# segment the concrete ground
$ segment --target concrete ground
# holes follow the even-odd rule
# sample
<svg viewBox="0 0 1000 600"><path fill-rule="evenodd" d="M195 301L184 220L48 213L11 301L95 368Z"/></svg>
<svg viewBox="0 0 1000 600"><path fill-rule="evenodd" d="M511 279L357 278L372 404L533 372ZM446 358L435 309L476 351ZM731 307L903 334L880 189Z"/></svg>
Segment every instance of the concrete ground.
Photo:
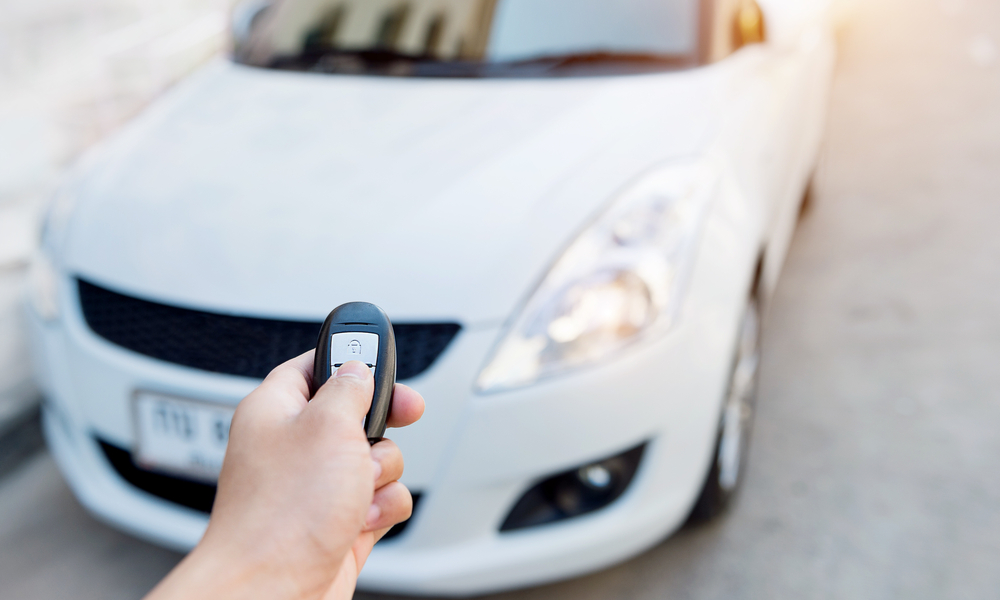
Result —
<svg viewBox="0 0 1000 600"><path fill-rule="evenodd" d="M857 14L842 35L841 58L832 100L825 156L818 178L815 205L799 228L767 323L760 403L746 486L733 511L710 526L683 531L630 562L576 580L498 596L495 600L718 598L872 598L951 599L996 597L1000 584L1000 370L1000 236L995 233L1000 220L1000 3L983 0L887 0L857 3ZM0 481L0 598L137 598L173 566L179 556L134 540L93 520L76 504L48 456L42 452Z"/></svg>

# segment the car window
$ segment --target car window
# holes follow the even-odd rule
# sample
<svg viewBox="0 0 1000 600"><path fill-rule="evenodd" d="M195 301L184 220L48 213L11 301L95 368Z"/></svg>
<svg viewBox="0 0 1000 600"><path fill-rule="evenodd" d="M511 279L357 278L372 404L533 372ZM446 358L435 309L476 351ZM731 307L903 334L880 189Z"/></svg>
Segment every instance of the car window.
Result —
<svg viewBox="0 0 1000 600"><path fill-rule="evenodd" d="M490 60L514 60L576 52L610 51L628 53L652 53L666 55L686 55L693 51L696 40L696 4L688 1L642 0L509 0L499 3L494 19L487 54Z"/></svg>
<svg viewBox="0 0 1000 600"><path fill-rule="evenodd" d="M236 61L260 67L342 73L425 76L504 76L585 74L673 68L691 63L698 57L700 0L275 0L256 14L245 39L237 39Z"/></svg>

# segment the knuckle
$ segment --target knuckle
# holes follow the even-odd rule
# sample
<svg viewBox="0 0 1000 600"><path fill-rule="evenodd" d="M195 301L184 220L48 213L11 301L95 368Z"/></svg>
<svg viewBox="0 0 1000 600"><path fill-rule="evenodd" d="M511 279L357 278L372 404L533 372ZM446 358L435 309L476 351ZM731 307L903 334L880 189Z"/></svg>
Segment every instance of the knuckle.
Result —
<svg viewBox="0 0 1000 600"><path fill-rule="evenodd" d="M292 369L287 363L283 363L271 369L266 377L265 376L264 382L272 382L281 378Z"/></svg>

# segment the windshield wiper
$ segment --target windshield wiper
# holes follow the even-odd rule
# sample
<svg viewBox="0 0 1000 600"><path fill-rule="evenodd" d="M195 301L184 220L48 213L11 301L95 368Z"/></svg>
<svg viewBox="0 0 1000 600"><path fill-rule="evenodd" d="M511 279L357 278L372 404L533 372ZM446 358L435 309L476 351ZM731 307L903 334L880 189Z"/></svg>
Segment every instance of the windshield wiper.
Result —
<svg viewBox="0 0 1000 600"><path fill-rule="evenodd" d="M410 54L388 49L359 49L355 50L324 47L305 48L297 55L276 57L269 66L273 68L298 69L311 69L315 68L322 71L352 71L368 67L385 68L399 64L413 64L438 61L432 56Z"/></svg>
<svg viewBox="0 0 1000 600"><path fill-rule="evenodd" d="M619 65L634 67L655 69L679 66L690 63L690 57L682 55L673 55L649 53L632 53L601 51L586 52L544 56L507 63L511 66L545 66L552 70L570 67L600 65L614 66Z"/></svg>
<svg viewBox="0 0 1000 600"><path fill-rule="evenodd" d="M335 56L352 57L359 58L371 63L383 63L400 61L413 62L431 61L435 60L432 56L411 54L388 49L365 49L361 50L329 49L320 49L316 52L323 57Z"/></svg>

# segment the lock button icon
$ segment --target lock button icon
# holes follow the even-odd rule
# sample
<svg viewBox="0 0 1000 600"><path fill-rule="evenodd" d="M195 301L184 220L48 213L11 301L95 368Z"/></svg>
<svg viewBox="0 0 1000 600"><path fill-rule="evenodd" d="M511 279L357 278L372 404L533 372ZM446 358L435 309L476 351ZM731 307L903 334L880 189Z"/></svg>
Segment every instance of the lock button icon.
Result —
<svg viewBox="0 0 1000 600"><path fill-rule="evenodd" d="M363 332L340 332L332 334L330 345L330 356L331 366L339 368L341 364L354 360L363 362L370 366L374 366L377 362L379 343L378 334Z"/></svg>

